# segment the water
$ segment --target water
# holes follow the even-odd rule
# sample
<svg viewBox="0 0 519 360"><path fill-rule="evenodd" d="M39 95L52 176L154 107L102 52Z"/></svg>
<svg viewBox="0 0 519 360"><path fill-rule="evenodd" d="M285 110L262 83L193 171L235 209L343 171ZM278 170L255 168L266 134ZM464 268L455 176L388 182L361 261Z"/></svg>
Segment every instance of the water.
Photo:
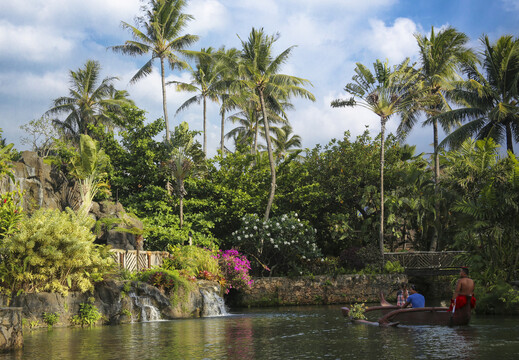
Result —
<svg viewBox="0 0 519 360"><path fill-rule="evenodd" d="M211 290L201 289L200 291L202 295L203 299L203 303L204 303L202 316L206 317L221 316L225 316L229 315L226 308L224 300L217 292Z"/></svg>
<svg viewBox="0 0 519 360"><path fill-rule="evenodd" d="M133 305L141 310L140 316L140 320L144 322L151 321L156 321L161 319L160 312L152 303L150 298L145 296L138 296L132 292L128 294L132 300Z"/></svg>
<svg viewBox="0 0 519 360"><path fill-rule="evenodd" d="M482 359L503 360L519 358L519 317L491 317L473 316L470 326L455 328L432 326L385 328L350 324L341 315L339 306L306 307L287 307L264 309L239 310L228 316L194 319L139 323L89 328L60 328L27 332L24 337L25 345L22 352L11 354L0 354L0 360L13 359L157 359L266 359L461 359Z"/></svg>

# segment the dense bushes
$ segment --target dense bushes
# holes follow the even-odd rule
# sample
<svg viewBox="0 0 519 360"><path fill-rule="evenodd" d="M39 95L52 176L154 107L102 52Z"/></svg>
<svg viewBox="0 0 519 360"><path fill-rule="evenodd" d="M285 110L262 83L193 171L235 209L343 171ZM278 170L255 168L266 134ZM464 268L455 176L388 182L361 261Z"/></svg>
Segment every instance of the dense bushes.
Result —
<svg viewBox="0 0 519 360"><path fill-rule="evenodd" d="M250 262L244 255L233 249L224 251L216 251L194 246L180 246L176 245L169 248L171 254L169 259L165 258L162 267L150 269L138 273L136 277L139 281L144 281L171 295L177 294L179 289L183 288L186 289L190 287L189 283L199 279L215 281L219 282L222 286L226 293L232 288L237 289L243 289L251 286L252 280L249 273L250 267Z"/></svg>
<svg viewBox="0 0 519 360"><path fill-rule="evenodd" d="M206 277L204 278L210 277L209 274L216 279L220 277L220 268L216 256L216 252L208 249L195 246L169 246L168 249L171 255L169 259L165 259L163 268L176 269L181 271L190 278L197 278L201 276Z"/></svg>
<svg viewBox="0 0 519 360"><path fill-rule="evenodd" d="M290 214L277 217L273 217L267 221L263 221L256 215L247 215L242 218L242 225L240 229L233 233L234 242L244 253L252 256L256 273L262 270L284 274L288 273L299 274L303 272L306 262L322 255L315 242L315 230L305 221L301 221L295 212Z"/></svg>
<svg viewBox="0 0 519 360"><path fill-rule="evenodd" d="M19 232L4 239L1 246L2 260L0 264L0 276L2 291L12 295L21 291L26 292L37 292L41 291L58 292L64 294L72 290L86 291L93 289L93 283L102 279L102 274L110 269L113 263L105 248L94 244L95 237L90 230L94 221L90 218L80 218L71 211L63 212L56 210L39 210L29 218L25 218L21 223Z"/></svg>

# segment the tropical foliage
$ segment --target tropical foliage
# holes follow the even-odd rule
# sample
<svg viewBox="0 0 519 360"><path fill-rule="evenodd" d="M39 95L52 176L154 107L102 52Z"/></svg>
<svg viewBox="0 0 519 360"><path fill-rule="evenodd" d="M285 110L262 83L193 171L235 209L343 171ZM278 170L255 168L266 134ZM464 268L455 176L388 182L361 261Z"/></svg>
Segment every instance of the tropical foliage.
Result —
<svg viewBox="0 0 519 360"><path fill-rule="evenodd" d="M113 51L133 56L151 54L151 59L144 64L132 78L130 82L135 82L150 74L153 69L153 63L155 59L159 59L161 76L164 120L166 131L166 139L169 143L170 135L170 129L167 108L166 97L165 64L169 65L171 70L188 68L188 64L178 56L184 49L198 40L198 35L181 34L193 17L182 12L186 6L187 0L148 0L148 6L144 8L144 15L136 19L137 27L123 21L121 25L131 33L133 40L127 40L125 44L111 47Z"/></svg>
<svg viewBox="0 0 519 360"><path fill-rule="evenodd" d="M454 101L462 105L459 109L452 110L438 117L450 121L468 122L446 137L443 143L456 147L460 145L464 140L472 136L478 139L492 137L496 142L501 143L505 142L507 150L513 152L513 143L519 141L519 92L518 88L519 74L519 39L515 39L510 36L502 36L495 43L491 43L487 35L481 39L484 48L482 61L484 74L480 72L478 68L472 67L467 70L468 80L456 83L456 89L452 91L450 95Z"/></svg>
<svg viewBox="0 0 519 360"><path fill-rule="evenodd" d="M347 100L334 100L331 104L332 107L360 106L368 109L379 116L381 125L380 140L380 217L379 248L382 255L384 251L384 183L385 127L387 122L391 116L400 112L407 106L407 99L411 87L417 78L414 69L408 65L410 59L407 59L399 65L391 69L387 62L383 63L378 59L373 65L374 69L374 74L361 63L357 63L353 79L353 83L350 83L345 86L345 91L354 96Z"/></svg>
<svg viewBox="0 0 519 360"><path fill-rule="evenodd" d="M13 235L3 239L1 249L2 261L0 265L1 286L3 291L12 294L36 292L42 291L57 292L65 294L69 291L86 291L93 290L94 282L102 280L102 275L108 271L113 263L105 248L94 244L95 238L91 231L94 220L90 218L79 217L71 211L64 212L43 209L37 211L30 217L21 222L20 230Z"/></svg>
<svg viewBox="0 0 519 360"><path fill-rule="evenodd" d="M98 61L88 60L83 68L81 68L76 71L70 71L70 78L71 86L69 89L69 96L63 96L58 98L53 101L53 107L46 112L46 116L66 114L66 118L62 120L58 118L54 120L55 126L62 131L65 136L78 144L81 134L91 134L92 129L102 124L111 125L114 117L119 117L121 106L134 103L127 98L128 93L124 91L119 91L115 89L113 84L117 77L106 77L99 83L101 67Z"/></svg>
<svg viewBox="0 0 519 360"><path fill-rule="evenodd" d="M87 290L111 268L104 249L94 245L89 209L97 190L108 190L101 195L120 203L143 221L144 248L170 252L170 257L162 267L137 273L134 278L158 286L173 297L197 278L220 281L227 290L248 287L252 276L292 275L346 272L399 272L403 269L396 263L383 262L385 251L428 250L467 250L462 261L472 267L482 305L500 303L507 309L519 302L517 292L511 285L518 277L517 211L519 207L518 164L512 148L518 143L519 54L517 38L503 36L493 43L484 35L480 57L476 59L467 37L451 27L416 36L420 56L418 65L407 60L395 67L376 59L371 69L358 62L354 76L345 88L351 99L333 101L332 106L362 106L380 118L380 133L371 137L368 131L352 139L348 131L327 143L302 151L302 139L295 133L288 115L294 97L313 100L308 80L280 73L295 47L290 47L274 55L279 34L270 36L254 27L246 39L239 39L240 48L187 50L198 37L184 33L192 17L183 13L186 0L148 0L135 27L123 22L133 39L111 49L124 54L150 56L130 81L136 81L150 74L155 60L160 60L164 119L146 119L146 112L132 103L126 92L115 89L112 75L100 80L100 64L89 59L83 68L70 72L70 95L58 98L41 122L32 122L25 128L32 137L31 144L70 180L76 180L82 195L80 214L41 209L32 215L22 213L22 192L15 189L12 161L18 156L12 145L0 137L0 285L4 293ZM195 95L179 107L182 112L195 103L217 100L221 126L220 154L210 158L205 138L211 137L211 106L204 106L202 132L182 122L170 132L166 103L166 64L172 69L189 69L191 81L175 83L180 91L193 91ZM401 143L402 139L418 122L425 116L423 124L433 126L434 156L415 153L415 147ZM387 120L400 116L399 137L386 133ZM447 132L461 124L439 144L438 125ZM497 145L506 143L507 155ZM235 127L224 130L226 121ZM224 136L234 144L224 145Z"/></svg>

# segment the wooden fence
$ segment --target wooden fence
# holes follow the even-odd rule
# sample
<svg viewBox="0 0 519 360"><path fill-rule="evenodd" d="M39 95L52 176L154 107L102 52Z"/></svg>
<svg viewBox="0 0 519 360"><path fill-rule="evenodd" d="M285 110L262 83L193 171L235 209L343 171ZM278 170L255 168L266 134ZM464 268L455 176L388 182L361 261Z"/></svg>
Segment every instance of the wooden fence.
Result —
<svg viewBox="0 0 519 360"><path fill-rule="evenodd" d="M163 259L169 257L169 252L151 251L123 250L119 249L111 249L110 253L112 257L119 266L130 271L138 271L144 269L148 269L154 266L161 266L163 262Z"/></svg>
<svg viewBox="0 0 519 360"><path fill-rule="evenodd" d="M457 257L466 252L460 251L444 251L440 252L410 252L388 253L384 253L384 261L398 261L407 270L448 269L456 268L462 265L457 262Z"/></svg>

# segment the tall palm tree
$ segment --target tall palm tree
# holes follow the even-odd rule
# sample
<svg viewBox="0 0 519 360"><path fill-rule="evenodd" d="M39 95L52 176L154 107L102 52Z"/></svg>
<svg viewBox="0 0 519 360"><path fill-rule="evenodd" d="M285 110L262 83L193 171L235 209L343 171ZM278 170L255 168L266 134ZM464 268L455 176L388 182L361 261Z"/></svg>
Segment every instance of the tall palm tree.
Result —
<svg viewBox="0 0 519 360"><path fill-rule="evenodd" d="M490 136L498 143L505 141L507 150L513 153L514 142L519 142L519 39L508 35L500 37L493 45L486 35L480 39L484 46L483 57L483 67L485 75L481 74L474 66L468 72L469 81L459 82L457 88L449 93L453 100L463 105L462 107L438 116L441 120L467 122L448 135L442 143L455 147L459 147L465 139L474 136L479 140Z"/></svg>
<svg viewBox="0 0 519 360"><path fill-rule="evenodd" d="M224 66L214 57L213 48L210 47L206 49L202 48L199 52L192 51L186 52L188 56L195 59L196 65L196 69L190 68L190 72L192 79L191 83L186 83L178 81L172 81L167 84L176 84L176 90L181 91L196 92L197 94L184 102L177 110L177 114L195 103L203 102L203 150L205 155L207 155L207 99L217 102L220 94L226 88L222 77Z"/></svg>
<svg viewBox="0 0 519 360"><path fill-rule="evenodd" d="M413 101L409 102L409 108L402 113L402 120L398 130L401 135L405 136L417 122L419 113L427 115L422 126L433 125L434 172L436 204L436 227L431 246L431 250L436 250L440 225L439 183L438 121L445 131L450 131L451 121L439 121L436 116L451 109L445 97L445 92L452 88L452 82L462 79L457 73L463 66L475 62L477 57L466 45L469 39L466 35L451 27L441 30L437 34L432 26L429 38L420 34L415 34L419 50L420 61L418 73L417 90Z"/></svg>
<svg viewBox="0 0 519 360"><path fill-rule="evenodd" d="M170 130L167 110L166 97L165 66L166 61L172 70L188 68L188 64L178 56L183 50L198 40L198 36L189 34L181 35L186 26L193 16L182 13L186 5L187 0L149 0L149 6L145 10L145 15L136 19L137 23L143 28L142 30L123 21L121 23L124 28L129 30L134 40L127 40L124 45L112 46L112 51L134 56L151 53L151 59L142 66L129 82L134 83L152 72L154 60L158 58L160 62L164 119L166 127L166 142L170 141Z"/></svg>
<svg viewBox="0 0 519 360"><path fill-rule="evenodd" d="M308 80L289 75L279 74L280 68L287 60L294 46L288 48L276 56L273 56L272 51L273 44L279 39L279 35L269 36L264 34L263 29L257 30L253 28L247 41L241 40L242 48L241 60L239 64L239 68L240 85L254 91L259 99L265 129L268 155L269 159L271 175L271 187L266 209L264 219L268 220L270 212L274 199L276 184L276 177L275 164L272 149L267 111L268 106L274 108L275 102L287 100L291 96L300 96L315 101L314 95L310 92L302 87L310 83Z"/></svg>
<svg viewBox="0 0 519 360"><path fill-rule="evenodd" d="M118 77L106 77L99 83L101 67L98 61L88 60L83 68L80 68L76 71L70 71L70 81L69 96L64 96L53 100L53 107L44 113L47 116L66 114L65 120L54 119L53 122L57 128L62 130L64 134L79 144L79 138L81 134L86 135L90 133L89 126L95 126L101 123L110 124L111 120L110 114L120 114L121 106L134 103L128 99L128 92L115 90L113 83Z"/></svg>
<svg viewBox="0 0 519 360"><path fill-rule="evenodd" d="M415 71L409 65L409 59L406 60L392 70L386 62L384 63L377 59L374 65L374 74L362 64L358 62L353 79L353 83L348 83L345 87L345 91L354 96L346 100L339 99L332 101L331 107L347 107L360 106L370 110L379 116L381 125L380 142L380 219L379 248L383 257L384 252L384 162L385 128L387 122L391 116L402 111L406 106L406 99L409 93L409 89L416 79Z"/></svg>
<svg viewBox="0 0 519 360"><path fill-rule="evenodd" d="M225 137L225 120L227 111L235 109L240 98L240 93L234 93L232 85L236 80L238 64L240 53L235 47L227 50L223 47L218 50L215 56L222 65L222 70L220 73L220 78L224 85L223 89L221 89L219 93L221 122L220 141L220 151L222 156L224 156L225 144L224 145Z"/></svg>

